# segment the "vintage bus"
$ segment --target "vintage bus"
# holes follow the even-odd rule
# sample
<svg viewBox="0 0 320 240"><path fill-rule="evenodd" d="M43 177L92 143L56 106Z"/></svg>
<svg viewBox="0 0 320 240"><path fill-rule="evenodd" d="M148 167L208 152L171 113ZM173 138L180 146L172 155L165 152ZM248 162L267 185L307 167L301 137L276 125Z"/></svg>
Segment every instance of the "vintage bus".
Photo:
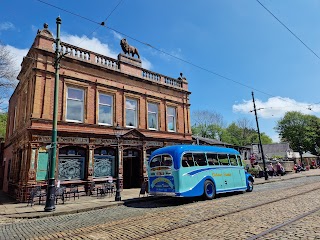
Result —
<svg viewBox="0 0 320 240"><path fill-rule="evenodd" d="M149 194L154 195L165 195L181 197L191 197L202 196L206 199L213 199L216 194L228 192L241 191L252 191L254 179L250 174L245 171L241 158L240 153L234 149L221 147L198 145L176 145L158 149L153 152L148 160L147 168L148 176L148 182Z"/></svg>

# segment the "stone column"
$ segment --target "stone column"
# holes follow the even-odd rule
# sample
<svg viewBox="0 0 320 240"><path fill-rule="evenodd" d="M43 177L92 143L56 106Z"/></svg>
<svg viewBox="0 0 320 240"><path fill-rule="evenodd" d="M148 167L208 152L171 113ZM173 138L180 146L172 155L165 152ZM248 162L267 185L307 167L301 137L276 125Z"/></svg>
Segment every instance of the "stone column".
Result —
<svg viewBox="0 0 320 240"><path fill-rule="evenodd" d="M123 146L120 142L119 147L119 151L118 153L116 152L115 154L120 154L118 155L119 157L119 174L120 184L120 188L123 189Z"/></svg>
<svg viewBox="0 0 320 240"><path fill-rule="evenodd" d="M142 164L142 175L143 179L141 180L146 181L147 181L148 176L147 175L147 152L146 152L147 150L146 143L143 144L142 159L143 163Z"/></svg>
<svg viewBox="0 0 320 240"><path fill-rule="evenodd" d="M91 181L93 180L94 170L94 152L95 146L93 145L89 145L89 154L87 173L87 181Z"/></svg>
<svg viewBox="0 0 320 240"><path fill-rule="evenodd" d="M38 159L38 149L36 145L31 145L31 151L30 162L28 171L27 182L29 184L35 184L36 182L36 163Z"/></svg>

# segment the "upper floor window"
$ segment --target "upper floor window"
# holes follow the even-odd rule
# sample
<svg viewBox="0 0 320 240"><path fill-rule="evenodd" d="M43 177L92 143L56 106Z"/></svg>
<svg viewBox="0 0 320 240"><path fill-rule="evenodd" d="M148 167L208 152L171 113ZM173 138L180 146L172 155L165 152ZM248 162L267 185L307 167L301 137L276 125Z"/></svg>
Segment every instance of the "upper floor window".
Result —
<svg viewBox="0 0 320 240"><path fill-rule="evenodd" d="M112 125L113 119L113 113L112 108L113 104L113 100L112 96L100 93L99 94L99 115L98 120L99 124Z"/></svg>
<svg viewBox="0 0 320 240"><path fill-rule="evenodd" d="M158 105L153 103L148 103L148 128L151 129L155 130L158 129Z"/></svg>
<svg viewBox="0 0 320 240"><path fill-rule="evenodd" d="M131 99L126 99L126 126L129 127L137 127L137 100Z"/></svg>
<svg viewBox="0 0 320 240"><path fill-rule="evenodd" d="M68 87L67 90L67 99L66 116L66 120L68 121L79 122L83 122L84 108L84 91L85 90L76 88Z"/></svg>
<svg viewBox="0 0 320 240"><path fill-rule="evenodd" d="M173 132L177 131L176 130L176 108L172 107L168 107L167 110L167 130Z"/></svg>

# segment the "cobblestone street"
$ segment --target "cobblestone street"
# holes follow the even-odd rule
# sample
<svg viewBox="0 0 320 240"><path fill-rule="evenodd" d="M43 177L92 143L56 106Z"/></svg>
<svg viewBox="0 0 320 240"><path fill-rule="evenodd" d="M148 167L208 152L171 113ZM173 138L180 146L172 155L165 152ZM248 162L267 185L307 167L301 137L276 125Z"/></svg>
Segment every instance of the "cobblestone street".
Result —
<svg viewBox="0 0 320 240"><path fill-rule="evenodd" d="M2 220L0 227L0 239L134 239L249 239L273 227L278 226L302 214L313 210L320 206L320 176L315 177L307 177L272 183L257 185L252 193L220 195L217 199L210 201L178 199L162 199L152 202L141 202L81 213L35 219L20 220L8 219ZM320 232L317 227L319 220L320 210L287 225L278 228L274 231L260 237L259 239L319 239ZM5 220L12 221L5 224Z"/></svg>

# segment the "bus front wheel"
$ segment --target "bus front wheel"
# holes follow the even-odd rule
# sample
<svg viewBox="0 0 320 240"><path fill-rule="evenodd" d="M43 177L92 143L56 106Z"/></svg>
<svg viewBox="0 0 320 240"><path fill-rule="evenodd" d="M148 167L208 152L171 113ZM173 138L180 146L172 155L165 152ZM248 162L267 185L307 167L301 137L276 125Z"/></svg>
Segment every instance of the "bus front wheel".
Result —
<svg viewBox="0 0 320 240"><path fill-rule="evenodd" d="M213 182L209 180L206 180L204 183L204 192L203 197L206 199L210 200L214 198L216 193L215 190L215 186Z"/></svg>
<svg viewBox="0 0 320 240"><path fill-rule="evenodd" d="M253 190L253 181L252 180L248 180L247 186L247 190L245 191L249 192L252 192Z"/></svg>

